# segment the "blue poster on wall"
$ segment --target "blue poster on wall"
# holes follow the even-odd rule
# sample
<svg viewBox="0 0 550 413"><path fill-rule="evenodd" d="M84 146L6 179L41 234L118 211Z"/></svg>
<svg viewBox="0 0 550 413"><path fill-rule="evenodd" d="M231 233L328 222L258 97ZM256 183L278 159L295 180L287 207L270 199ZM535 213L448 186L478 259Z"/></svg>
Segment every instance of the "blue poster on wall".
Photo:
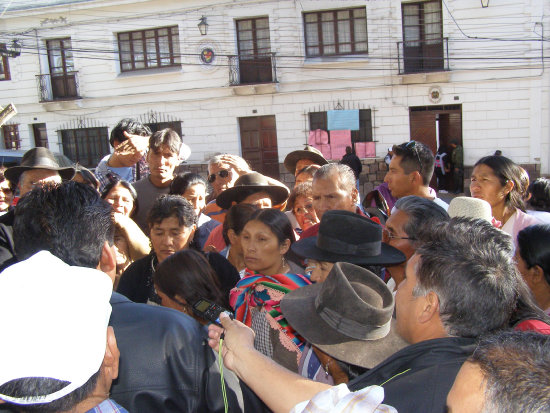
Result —
<svg viewBox="0 0 550 413"><path fill-rule="evenodd" d="M333 110L327 112L327 116L328 130L359 130L359 110Z"/></svg>

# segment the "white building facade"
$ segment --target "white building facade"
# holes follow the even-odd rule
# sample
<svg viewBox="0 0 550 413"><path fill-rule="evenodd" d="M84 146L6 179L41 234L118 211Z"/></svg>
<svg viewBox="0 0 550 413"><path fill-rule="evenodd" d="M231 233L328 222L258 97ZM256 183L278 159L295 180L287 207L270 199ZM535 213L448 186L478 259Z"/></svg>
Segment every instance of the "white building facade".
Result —
<svg viewBox="0 0 550 413"><path fill-rule="evenodd" d="M110 148L107 140L111 129L122 118L135 117L157 129L171 125L179 131L192 150L189 164L204 164L214 153L227 152L240 154L265 173L277 175L285 155L306 143L311 130L327 130L327 112L344 109L359 112L359 129L350 133L353 142L368 142L369 156L383 159L389 146L413 139L427 143L434 149L455 139L463 143L466 166L498 149L516 162L527 166L531 173L550 174L550 59L550 3L546 0L423 0L330 0L130 0L100 0L78 1L58 0L57 6L12 2L0 19L0 41L8 50L15 39L22 48L19 57L3 57L0 87L0 106L13 102L20 113L2 128L4 147L25 149L46 144L51 149L92 168ZM366 173L366 181L379 181L383 173L376 165ZM201 34L198 24L203 16L207 34Z"/></svg>

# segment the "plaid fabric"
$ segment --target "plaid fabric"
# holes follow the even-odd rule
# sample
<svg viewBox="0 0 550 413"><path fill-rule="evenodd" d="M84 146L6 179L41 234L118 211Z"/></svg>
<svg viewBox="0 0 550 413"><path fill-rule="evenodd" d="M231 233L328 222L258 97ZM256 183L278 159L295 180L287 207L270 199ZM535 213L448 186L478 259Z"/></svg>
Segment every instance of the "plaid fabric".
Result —
<svg viewBox="0 0 550 413"><path fill-rule="evenodd" d="M251 308L261 308L272 318L277 322L279 329L285 333L298 348L301 351L304 345L304 339L298 335L283 316L280 310L280 302L281 296L292 290L311 284L309 278L303 275L290 273L267 276L246 269L244 276L230 292L230 304L235 311L235 318L250 327L252 322Z"/></svg>
<svg viewBox="0 0 550 413"><path fill-rule="evenodd" d="M85 413L129 413L126 409L119 405L114 401L110 399L106 399L92 409L89 410Z"/></svg>

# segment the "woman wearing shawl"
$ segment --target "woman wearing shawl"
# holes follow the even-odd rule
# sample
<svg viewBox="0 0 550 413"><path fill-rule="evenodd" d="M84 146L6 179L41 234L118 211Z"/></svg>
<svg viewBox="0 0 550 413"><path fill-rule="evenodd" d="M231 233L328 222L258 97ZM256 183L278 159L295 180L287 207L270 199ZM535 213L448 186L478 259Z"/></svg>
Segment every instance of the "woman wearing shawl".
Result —
<svg viewBox="0 0 550 413"><path fill-rule="evenodd" d="M273 209L262 209L255 212L245 226L241 234L241 241L246 267L244 276L230 293L230 303L235 311L235 318L253 329L256 333L255 348L285 367L297 371L298 363L304 344L303 340L288 323L281 313L279 303L286 293L311 283L308 277L300 274L301 268L286 258L294 238L292 227L284 212Z"/></svg>

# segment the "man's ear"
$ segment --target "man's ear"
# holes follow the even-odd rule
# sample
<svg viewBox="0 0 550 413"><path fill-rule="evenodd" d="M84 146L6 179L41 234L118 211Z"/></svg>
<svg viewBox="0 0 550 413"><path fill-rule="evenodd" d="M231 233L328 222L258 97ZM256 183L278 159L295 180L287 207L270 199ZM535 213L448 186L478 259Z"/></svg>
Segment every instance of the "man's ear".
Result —
<svg viewBox="0 0 550 413"><path fill-rule="evenodd" d="M426 296L422 297L424 300L423 308L421 310L418 321L421 323L426 323L430 321L435 317L439 317L439 299L436 293L431 290Z"/></svg>
<svg viewBox="0 0 550 413"><path fill-rule="evenodd" d="M359 202L359 193L356 187L355 186L352 190L351 194L351 198L354 204L358 204Z"/></svg>
<svg viewBox="0 0 550 413"><path fill-rule="evenodd" d="M107 376L112 380L116 379L118 376L119 365L119 361L120 353L118 348L114 331L112 326L108 326L107 331L107 342L104 359L103 360L103 367Z"/></svg>
<svg viewBox="0 0 550 413"><path fill-rule="evenodd" d="M104 272L114 281L116 277L116 254L114 249L114 245L109 245L108 241L105 241L102 248L100 261L97 269Z"/></svg>

